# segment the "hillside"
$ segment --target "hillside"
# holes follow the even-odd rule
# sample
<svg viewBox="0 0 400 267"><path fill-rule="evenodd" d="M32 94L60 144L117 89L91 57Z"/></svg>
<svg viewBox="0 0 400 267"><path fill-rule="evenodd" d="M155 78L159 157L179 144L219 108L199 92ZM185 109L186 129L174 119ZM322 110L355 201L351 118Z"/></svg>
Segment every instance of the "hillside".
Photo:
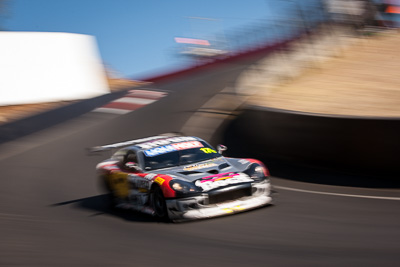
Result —
<svg viewBox="0 0 400 267"><path fill-rule="evenodd" d="M298 77L288 81L283 84L271 88L266 86L250 99L249 104L265 106L275 108L306 112L343 115L393 117L400 117L400 36L398 32L391 31L377 34L371 37L360 38L351 45L345 48L339 55L307 69Z"/></svg>

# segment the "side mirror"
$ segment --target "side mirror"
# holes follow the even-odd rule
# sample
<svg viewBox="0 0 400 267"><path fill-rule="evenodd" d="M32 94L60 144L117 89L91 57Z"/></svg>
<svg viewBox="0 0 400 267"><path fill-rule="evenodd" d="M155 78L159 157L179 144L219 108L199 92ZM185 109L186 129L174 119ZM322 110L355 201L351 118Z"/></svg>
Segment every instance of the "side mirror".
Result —
<svg viewBox="0 0 400 267"><path fill-rule="evenodd" d="M141 171L141 169L139 165L137 163L133 162L128 162L125 164L125 168L132 171Z"/></svg>
<svg viewBox="0 0 400 267"><path fill-rule="evenodd" d="M223 151L226 151L228 148L226 146L219 144L217 147L218 153L222 155Z"/></svg>
<svg viewBox="0 0 400 267"><path fill-rule="evenodd" d="M129 168L134 168L139 166L137 163L133 162L127 162L126 161L125 166Z"/></svg>

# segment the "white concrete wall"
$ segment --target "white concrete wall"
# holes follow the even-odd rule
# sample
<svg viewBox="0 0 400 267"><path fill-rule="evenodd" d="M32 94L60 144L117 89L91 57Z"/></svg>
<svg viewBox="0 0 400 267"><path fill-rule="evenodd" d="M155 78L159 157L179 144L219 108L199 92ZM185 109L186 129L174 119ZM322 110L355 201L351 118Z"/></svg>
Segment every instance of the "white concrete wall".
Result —
<svg viewBox="0 0 400 267"><path fill-rule="evenodd" d="M89 98L110 92L106 79L105 73L98 50L95 38L87 35L69 33L39 32L0 32L0 106L22 104L59 101Z"/></svg>

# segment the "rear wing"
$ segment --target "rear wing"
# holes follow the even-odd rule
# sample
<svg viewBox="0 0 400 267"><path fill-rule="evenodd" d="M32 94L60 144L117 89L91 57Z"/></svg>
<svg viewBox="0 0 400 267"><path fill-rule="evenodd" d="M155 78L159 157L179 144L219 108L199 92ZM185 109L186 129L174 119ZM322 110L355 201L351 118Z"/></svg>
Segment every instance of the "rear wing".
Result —
<svg viewBox="0 0 400 267"><path fill-rule="evenodd" d="M155 136L154 136L143 138L126 141L113 144L111 144L99 146L92 147L87 149L89 155L94 155L100 152L109 151L111 151L115 149L126 147L132 145L143 143L154 140L161 139L169 137L182 136L182 134L180 133L166 133Z"/></svg>

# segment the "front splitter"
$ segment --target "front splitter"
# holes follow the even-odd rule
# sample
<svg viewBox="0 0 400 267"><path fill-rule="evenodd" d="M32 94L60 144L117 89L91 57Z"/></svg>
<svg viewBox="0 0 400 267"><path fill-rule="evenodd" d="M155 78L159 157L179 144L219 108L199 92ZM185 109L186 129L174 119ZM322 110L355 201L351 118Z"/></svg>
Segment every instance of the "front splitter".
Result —
<svg viewBox="0 0 400 267"><path fill-rule="evenodd" d="M169 209L168 210L169 219L176 222L193 220L211 218L221 216L229 215L253 209L271 204L272 200L271 196L258 196L241 200L237 200L229 202L225 202L220 204L209 205L194 209L190 209L186 211L182 212ZM175 206L177 200L167 200L167 207Z"/></svg>

